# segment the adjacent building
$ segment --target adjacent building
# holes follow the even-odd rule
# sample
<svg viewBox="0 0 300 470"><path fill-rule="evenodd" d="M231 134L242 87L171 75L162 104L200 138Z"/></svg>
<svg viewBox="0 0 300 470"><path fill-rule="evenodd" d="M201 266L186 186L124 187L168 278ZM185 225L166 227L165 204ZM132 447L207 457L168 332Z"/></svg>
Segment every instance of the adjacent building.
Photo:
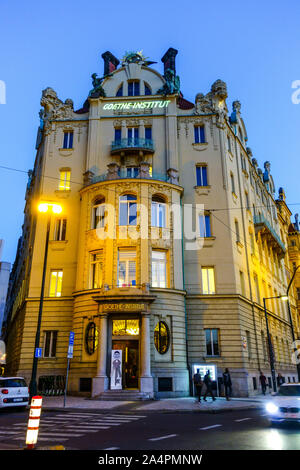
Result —
<svg viewBox="0 0 300 470"><path fill-rule="evenodd" d="M288 246L291 213L285 202L285 192L281 187L277 198L269 161L260 169L250 149L239 100L233 103L231 113L227 107L227 86L222 80L216 80L207 94L198 93L193 103L183 97L176 69L176 49L170 48L163 57L163 73L158 72L142 53L126 53L121 62L110 52L103 53L104 77L92 76L93 87L81 109L74 110L72 99L62 101L51 87L43 90L34 169L29 172L23 230L11 276L6 312L7 372L30 378L34 351L46 236L47 216L37 210L39 202L62 205L62 213L51 218L40 345L43 352L38 364L39 387L41 392L51 389L62 390L65 378L70 330L76 333L69 382L69 393L108 396L125 391L142 397L187 396L192 392L191 379L196 367L203 373L209 368L217 385L225 367L231 370L234 394L244 396L259 393L259 370L270 378L268 348L263 298L267 298L268 318L277 371L292 382L296 377L296 370L291 358L291 327L286 305L280 296L285 295L292 268ZM292 300L294 330L299 338L299 314Z"/></svg>
<svg viewBox="0 0 300 470"><path fill-rule="evenodd" d="M1 336L1 331L4 315L6 298L7 292L10 273L10 267L11 267L10 263L4 262L0 262L0 338ZM3 240L0 240L0 260L2 256L3 244Z"/></svg>

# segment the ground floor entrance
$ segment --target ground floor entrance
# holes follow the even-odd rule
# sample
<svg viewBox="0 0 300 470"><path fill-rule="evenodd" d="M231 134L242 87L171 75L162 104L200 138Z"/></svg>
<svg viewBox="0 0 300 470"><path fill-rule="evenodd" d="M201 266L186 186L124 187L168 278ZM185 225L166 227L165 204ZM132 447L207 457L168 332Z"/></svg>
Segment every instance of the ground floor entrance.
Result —
<svg viewBox="0 0 300 470"><path fill-rule="evenodd" d="M139 340L112 340L112 350L122 350L122 365L121 369L122 381L122 389L138 389L139 385L138 382L139 376Z"/></svg>

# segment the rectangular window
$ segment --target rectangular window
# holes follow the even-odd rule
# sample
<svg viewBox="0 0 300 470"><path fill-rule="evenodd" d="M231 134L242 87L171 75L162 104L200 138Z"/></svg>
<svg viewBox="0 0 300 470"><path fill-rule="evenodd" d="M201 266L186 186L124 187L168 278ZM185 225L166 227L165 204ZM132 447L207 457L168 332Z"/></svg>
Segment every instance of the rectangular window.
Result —
<svg viewBox="0 0 300 470"><path fill-rule="evenodd" d="M102 250L99 251L91 254L91 288L94 289L98 289L102 287L103 273L103 255Z"/></svg>
<svg viewBox="0 0 300 470"><path fill-rule="evenodd" d="M136 128L128 128L127 132L128 140L128 144L133 146L136 144L137 144L139 137L139 129L138 127Z"/></svg>
<svg viewBox="0 0 300 470"><path fill-rule="evenodd" d="M118 257L118 287L136 286L136 250L119 250Z"/></svg>
<svg viewBox="0 0 300 470"><path fill-rule="evenodd" d="M136 225L137 221L137 203L136 196L132 195L128 195L120 196L119 215L119 225L123 226L126 225Z"/></svg>
<svg viewBox="0 0 300 470"><path fill-rule="evenodd" d="M207 186L207 166L205 165L201 166L197 166L196 168L196 172L197 186Z"/></svg>
<svg viewBox="0 0 300 470"><path fill-rule="evenodd" d="M216 356L220 355L219 344L219 334L218 329L207 329L205 330L206 348L206 355L209 356Z"/></svg>
<svg viewBox="0 0 300 470"><path fill-rule="evenodd" d="M129 82L128 83L128 96L139 96L140 94L140 82L138 81L131 81Z"/></svg>
<svg viewBox="0 0 300 470"><path fill-rule="evenodd" d="M202 277L202 293L206 295L209 294L215 294L215 281L214 268L212 267L203 267L202 269L201 267Z"/></svg>
<svg viewBox="0 0 300 470"><path fill-rule="evenodd" d="M151 215L151 226L156 227L160 227L162 228L166 226L166 204L163 202L158 201L160 200L154 201L153 199L151 207L152 214Z"/></svg>
<svg viewBox="0 0 300 470"><path fill-rule="evenodd" d="M126 174L127 178L138 178L139 172L139 168L137 167L127 167L127 172Z"/></svg>
<svg viewBox="0 0 300 470"><path fill-rule="evenodd" d="M50 274L50 283L49 296L52 297L61 297L62 289L62 285L63 271L61 270L52 270Z"/></svg>
<svg viewBox="0 0 300 470"><path fill-rule="evenodd" d="M63 143L63 148L66 149L72 149L73 147L73 131L66 131L64 132Z"/></svg>
<svg viewBox="0 0 300 470"><path fill-rule="evenodd" d="M148 140L152 140L152 128L150 127L145 127L145 139Z"/></svg>
<svg viewBox="0 0 300 470"><path fill-rule="evenodd" d="M235 186L234 177L232 173L230 174L231 184L231 188L233 193L235 193Z"/></svg>
<svg viewBox="0 0 300 470"><path fill-rule="evenodd" d="M61 170L60 173L60 179L59 186L59 190L65 191L70 190L70 185L71 171L69 170Z"/></svg>
<svg viewBox="0 0 300 470"><path fill-rule="evenodd" d="M199 218L199 235L202 239L203 238L211 237L211 230L210 215L200 215Z"/></svg>
<svg viewBox="0 0 300 470"><path fill-rule="evenodd" d="M166 252L161 251L157 250L152 250L152 286L154 287L158 287L163 288L167 287L167 278L166 274L167 268L167 261Z"/></svg>
<svg viewBox="0 0 300 470"><path fill-rule="evenodd" d="M56 241L62 241L66 240L66 229L67 219L62 218L56 220L55 228L54 239Z"/></svg>
<svg viewBox="0 0 300 470"><path fill-rule="evenodd" d="M205 143L205 129L203 125L199 126L195 126L194 128L194 131L195 143Z"/></svg>
<svg viewBox="0 0 300 470"><path fill-rule="evenodd" d="M114 139L116 142L121 140L121 128L116 128L114 129L115 135L115 139Z"/></svg>
<svg viewBox="0 0 300 470"><path fill-rule="evenodd" d="M44 344L44 352L43 357L47 358L51 358L56 357L56 353L57 335L57 331L45 331Z"/></svg>

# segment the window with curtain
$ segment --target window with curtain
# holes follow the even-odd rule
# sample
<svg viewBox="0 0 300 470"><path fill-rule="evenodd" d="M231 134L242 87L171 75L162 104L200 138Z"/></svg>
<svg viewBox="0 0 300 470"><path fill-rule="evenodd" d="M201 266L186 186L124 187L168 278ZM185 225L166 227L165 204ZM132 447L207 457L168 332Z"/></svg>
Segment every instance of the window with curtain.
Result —
<svg viewBox="0 0 300 470"><path fill-rule="evenodd" d="M70 190L70 185L71 171L69 170L60 170L60 177L59 186L59 190L64 191Z"/></svg>
<svg viewBox="0 0 300 470"><path fill-rule="evenodd" d="M118 287L136 286L136 250L119 250L118 255Z"/></svg>
<svg viewBox="0 0 300 470"><path fill-rule="evenodd" d="M100 199L96 199L93 205L93 209L92 220L91 228L94 229L104 227L105 223L105 199L103 198L98 198Z"/></svg>
<svg viewBox="0 0 300 470"><path fill-rule="evenodd" d="M52 297L60 297L62 292L62 285L63 271L61 270L51 270L50 275L50 283L49 296Z"/></svg>
<svg viewBox="0 0 300 470"><path fill-rule="evenodd" d="M91 253L91 278L90 287L93 289L98 289L102 287L103 283L103 254L102 249L98 251L93 253Z"/></svg>
<svg viewBox="0 0 300 470"><path fill-rule="evenodd" d="M58 218L60 219L56 219L55 225L54 238L55 241L62 241L66 240L66 231L67 219L63 218Z"/></svg>
<svg viewBox="0 0 300 470"><path fill-rule="evenodd" d="M157 250L152 250L152 286L155 287L163 288L167 287L167 259L166 252Z"/></svg>
<svg viewBox="0 0 300 470"><path fill-rule="evenodd" d="M166 225L166 204L164 199L158 196L153 196L152 198L151 215L151 225L154 227L160 227L164 228Z"/></svg>
<svg viewBox="0 0 300 470"><path fill-rule="evenodd" d="M119 225L123 226L126 225L136 225L137 221L137 199L135 195L127 194L120 196L119 213Z"/></svg>
<svg viewBox="0 0 300 470"><path fill-rule="evenodd" d="M215 294L215 278L214 267L203 267L201 268L202 278L202 293L206 295L207 294Z"/></svg>

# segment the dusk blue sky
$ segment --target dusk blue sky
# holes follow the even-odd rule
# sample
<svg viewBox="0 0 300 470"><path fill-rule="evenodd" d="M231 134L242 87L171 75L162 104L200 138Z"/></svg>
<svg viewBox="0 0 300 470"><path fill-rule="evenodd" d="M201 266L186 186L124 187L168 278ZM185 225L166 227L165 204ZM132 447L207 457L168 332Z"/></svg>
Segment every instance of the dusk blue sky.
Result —
<svg viewBox="0 0 300 470"><path fill-rule="evenodd" d="M240 100L248 135L248 145L262 168L264 161L269 160L277 191L280 186L284 187L288 202L293 213L300 211L299 179L300 129L300 105L292 104L292 82L300 79L300 0L273 1L267 0L226 1L178 0L154 0L150 2L117 0L109 1L93 0L77 1L51 0L51 2L1 0L0 5L0 32L1 40L0 79L6 83L6 104L0 104L0 165L26 171L33 167L35 156L35 143L39 117L41 91L49 86L55 89L60 99L73 98L75 110L81 107L91 87L91 74L95 72L102 77L103 71L102 53L108 50L120 59L126 51L142 49L145 55L158 63L153 66L162 72L161 58L170 46L178 49L176 69L181 81L181 89L186 99L193 101L198 92L207 93L215 80L220 78L226 82L229 96L227 102L230 112L232 100ZM6 241L1 261L13 262L23 221L24 197L27 180L27 174L0 169L0 237Z"/></svg>

